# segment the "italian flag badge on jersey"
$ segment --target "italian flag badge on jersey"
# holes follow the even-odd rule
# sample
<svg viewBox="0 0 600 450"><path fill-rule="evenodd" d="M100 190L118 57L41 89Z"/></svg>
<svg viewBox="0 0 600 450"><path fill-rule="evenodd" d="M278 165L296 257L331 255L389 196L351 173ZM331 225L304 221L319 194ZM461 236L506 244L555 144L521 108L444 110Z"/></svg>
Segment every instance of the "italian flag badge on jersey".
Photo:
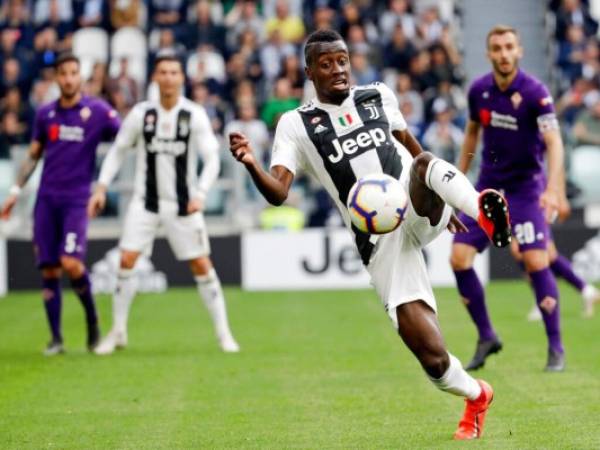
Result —
<svg viewBox="0 0 600 450"><path fill-rule="evenodd" d="M346 127L352 125L353 121L352 115L348 113L347 113L342 116L339 116L338 119L339 123L343 126Z"/></svg>

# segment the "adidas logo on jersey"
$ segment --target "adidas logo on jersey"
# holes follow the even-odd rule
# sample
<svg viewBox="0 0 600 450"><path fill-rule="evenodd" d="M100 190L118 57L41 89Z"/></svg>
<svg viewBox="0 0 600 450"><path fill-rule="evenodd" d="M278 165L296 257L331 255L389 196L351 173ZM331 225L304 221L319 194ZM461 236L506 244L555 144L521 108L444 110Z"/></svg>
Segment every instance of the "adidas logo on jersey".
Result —
<svg viewBox="0 0 600 450"><path fill-rule="evenodd" d="M355 138L350 138L343 139L341 143L339 138L334 139L332 143L337 153L329 155L328 159L335 164L342 160L344 154L351 155L355 153L359 148L372 147L380 147L386 140L386 132L381 128L376 128L358 133Z"/></svg>
<svg viewBox="0 0 600 450"><path fill-rule="evenodd" d="M317 134L324 132L328 130L328 128L320 124L314 129L314 133Z"/></svg>

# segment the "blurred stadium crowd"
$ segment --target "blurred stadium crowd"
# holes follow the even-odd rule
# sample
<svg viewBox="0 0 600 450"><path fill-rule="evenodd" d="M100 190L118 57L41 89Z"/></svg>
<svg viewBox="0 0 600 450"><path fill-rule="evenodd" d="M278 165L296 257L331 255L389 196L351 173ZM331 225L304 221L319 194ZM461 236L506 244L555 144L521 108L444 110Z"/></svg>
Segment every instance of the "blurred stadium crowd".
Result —
<svg viewBox="0 0 600 450"><path fill-rule="evenodd" d="M0 12L0 158L11 158L11 146L28 143L35 108L59 95L53 80L52 63L60 51L72 48L81 59L85 93L105 97L123 117L138 100L156 95L150 71L156 51L170 47L181 53L187 75L186 94L206 108L216 133L223 138L232 129L246 133L265 162L278 116L312 97L314 90L303 74L303 40L312 30L327 27L338 29L349 44L355 82L362 85L379 79L394 89L409 126L429 150L453 162L459 154L465 120L466 100L460 49L460 2L449 0L261 0L188 1L174 0L3 0ZM556 35L556 105L564 124L565 138L570 145L600 145L600 53L597 35L598 24L592 13L600 10L593 1L553 0L549 3L550 21ZM233 208L246 213L249 204L258 212L263 205L243 174L224 154L220 190L212 209L217 212ZM308 225L321 225L327 221L330 208L326 195L312 191L308 179L299 188L311 191L309 206L303 205ZM237 196L237 203L227 202L228 195Z"/></svg>

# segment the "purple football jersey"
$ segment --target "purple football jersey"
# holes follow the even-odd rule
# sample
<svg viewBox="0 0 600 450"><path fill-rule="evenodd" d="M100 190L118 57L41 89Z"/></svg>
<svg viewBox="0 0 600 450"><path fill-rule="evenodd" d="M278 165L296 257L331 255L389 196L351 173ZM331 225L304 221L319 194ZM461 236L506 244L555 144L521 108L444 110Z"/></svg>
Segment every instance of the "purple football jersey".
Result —
<svg viewBox="0 0 600 450"><path fill-rule="evenodd" d="M33 130L33 138L42 144L44 151L44 164L38 195L52 195L84 197L89 196L94 174L97 146L100 141L113 139L120 126L120 120L115 110L103 100L83 95L81 100L72 108L62 108L57 100L41 107L37 112Z"/></svg>
<svg viewBox="0 0 600 450"><path fill-rule="evenodd" d="M480 124L483 130L483 146L481 167L477 188L493 187L507 191L529 191L542 192L545 187L544 161L545 145L540 132L556 123L553 101L546 87L539 80L520 70L509 87L504 92L499 89L491 73L484 75L473 82L468 95L470 119Z"/></svg>

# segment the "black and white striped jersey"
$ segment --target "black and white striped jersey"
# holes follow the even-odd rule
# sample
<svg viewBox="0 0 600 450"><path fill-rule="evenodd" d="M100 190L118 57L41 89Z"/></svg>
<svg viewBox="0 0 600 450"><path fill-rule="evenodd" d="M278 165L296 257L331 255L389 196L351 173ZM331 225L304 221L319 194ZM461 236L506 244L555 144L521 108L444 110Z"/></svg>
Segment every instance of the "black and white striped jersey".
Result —
<svg viewBox="0 0 600 450"><path fill-rule="evenodd" d="M219 171L218 142L214 134L208 117L203 107L182 96L175 107L165 110L158 101L145 101L137 104L127 116L123 123L113 146L109 152L101 170L99 182L107 186L118 170L123 160L125 151L131 148L137 149L137 155L134 194L144 200L145 209L157 213L161 202L177 203L178 215L186 215L189 198L199 195L205 195L217 177ZM197 173L199 155L203 161L203 169L199 179Z"/></svg>
<svg viewBox="0 0 600 450"><path fill-rule="evenodd" d="M408 171L412 158L407 150L391 134L393 130L405 130L407 125L399 109L397 100L391 90L380 82L369 85L353 87L349 95L341 105L324 104L315 99L300 107L283 115L277 126L272 153L271 167L281 165L295 174L298 170L303 170L319 180L336 203L346 224L356 236L356 242L363 261L367 264L376 238L352 227L346 205L349 190L358 178L371 173L386 173L404 182L408 176Z"/></svg>

